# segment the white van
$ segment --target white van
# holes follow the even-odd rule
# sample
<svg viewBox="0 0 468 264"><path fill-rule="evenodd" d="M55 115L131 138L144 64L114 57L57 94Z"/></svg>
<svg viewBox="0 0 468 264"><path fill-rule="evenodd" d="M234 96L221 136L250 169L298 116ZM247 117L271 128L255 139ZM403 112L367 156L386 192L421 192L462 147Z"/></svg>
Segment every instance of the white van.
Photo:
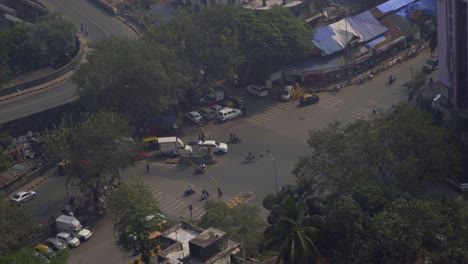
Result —
<svg viewBox="0 0 468 264"><path fill-rule="evenodd" d="M238 109L236 109L227 107L222 109L217 112L217 119L221 121L227 121L236 118L241 115L242 115L242 112Z"/></svg>
<svg viewBox="0 0 468 264"><path fill-rule="evenodd" d="M289 85L285 87L281 95L281 101L289 101L291 99L292 95L292 94L294 91L294 87L291 85Z"/></svg>

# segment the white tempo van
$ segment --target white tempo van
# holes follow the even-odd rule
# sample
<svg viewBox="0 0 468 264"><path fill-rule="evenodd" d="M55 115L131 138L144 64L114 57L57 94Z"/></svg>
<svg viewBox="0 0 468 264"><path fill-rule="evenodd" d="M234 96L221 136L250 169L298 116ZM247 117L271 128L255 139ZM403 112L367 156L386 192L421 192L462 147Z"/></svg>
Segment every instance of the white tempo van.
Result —
<svg viewBox="0 0 468 264"><path fill-rule="evenodd" d="M221 121L227 121L236 118L241 115L242 115L242 112L238 109L226 107L222 109L217 112L217 119Z"/></svg>
<svg viewBox="0 0 468 264"><path fill-rule="evenodd" d="M281 101L285 101L286 102L290 100L295 89L294 86L290 85L289 85L285 87L281 95Z"/></svg>

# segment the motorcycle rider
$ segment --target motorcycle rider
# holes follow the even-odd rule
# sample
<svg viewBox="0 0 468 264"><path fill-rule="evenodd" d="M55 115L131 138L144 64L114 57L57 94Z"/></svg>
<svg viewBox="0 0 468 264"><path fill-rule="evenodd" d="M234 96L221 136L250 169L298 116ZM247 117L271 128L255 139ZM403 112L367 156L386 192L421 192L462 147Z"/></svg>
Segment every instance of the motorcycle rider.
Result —
<svg viewBox="0 0 468 264"><path fill-rule="evenodd" d="M193 190L191 186L189 185L187 185L187 189L185 191L186 193L190 193L194 191Z"/></svg>
<svg viewBox="0 0 468 264"><path fill-rule="evenodd" d="M200 163L200 168L202 172L206 171L206 165L207 164L203 163L201 165Z"/></svg>
<svg viewBox="0 0 468 264"><path fill-rule="evenodd" d="M246 158L249 160L251 160L255 158L255 156L251 153L253 152L249 152Z"/></svg>

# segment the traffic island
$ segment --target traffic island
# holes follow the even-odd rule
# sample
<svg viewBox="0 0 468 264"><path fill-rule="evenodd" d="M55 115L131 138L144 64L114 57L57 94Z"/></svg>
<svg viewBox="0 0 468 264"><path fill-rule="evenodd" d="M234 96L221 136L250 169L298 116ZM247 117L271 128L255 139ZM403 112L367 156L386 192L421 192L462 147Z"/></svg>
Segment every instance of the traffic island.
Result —
<svg viewBox="0 0 468 264"><path fill-rule="evenodd" d="M229 208L233 208L241 204L245 203L249 200L253 198L255 196L253 192L242 192L244 193L240 193L235 196L229 201L226 203Z"/></svg>

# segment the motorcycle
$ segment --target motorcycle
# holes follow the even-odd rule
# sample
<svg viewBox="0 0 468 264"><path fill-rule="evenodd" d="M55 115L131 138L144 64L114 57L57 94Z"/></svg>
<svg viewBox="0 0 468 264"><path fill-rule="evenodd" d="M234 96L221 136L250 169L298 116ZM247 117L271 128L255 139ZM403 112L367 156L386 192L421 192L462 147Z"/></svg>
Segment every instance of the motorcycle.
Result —
<svg viewBox="0 0 468 264"><path fill-rule="evenodd" d="M364 83L365 79L365 78L360 75L358 76L357 77L357 82L360 84Z"/></svg>
<svg viewBox="0 0 468 264"><path fill-rule="evenodd" d="M250 162L255 160L257 158L253 155L248 155L245 157L245 161Z"/></svg>
<svg viewBox="0 0 468 264"><path fill-rule="evenodd" d="M204 172L206 171L201 168L198 168L198 166L193 173L195 175L206 173Z"/></svg>
<svg viewBox="0 0 468 264"><path fill-rule="evenodd" d="M238 137L232 137L229 142L230 143L236 144L237 143L242 143L242 139Z"/></svg>
<svg viewBox="0 0 468 264"><path fill-rule="evenodd" d="M337 85L333 88L331 90L332 93L339 93L341 91L341 87L339 84Z"/></svg>
<svg viewBox="0 0 468 264"><path fill-rule="evenodd" d="M185 197L189 196L195 193L196 192L192 189L186 189L183 194Z"/></svg>

